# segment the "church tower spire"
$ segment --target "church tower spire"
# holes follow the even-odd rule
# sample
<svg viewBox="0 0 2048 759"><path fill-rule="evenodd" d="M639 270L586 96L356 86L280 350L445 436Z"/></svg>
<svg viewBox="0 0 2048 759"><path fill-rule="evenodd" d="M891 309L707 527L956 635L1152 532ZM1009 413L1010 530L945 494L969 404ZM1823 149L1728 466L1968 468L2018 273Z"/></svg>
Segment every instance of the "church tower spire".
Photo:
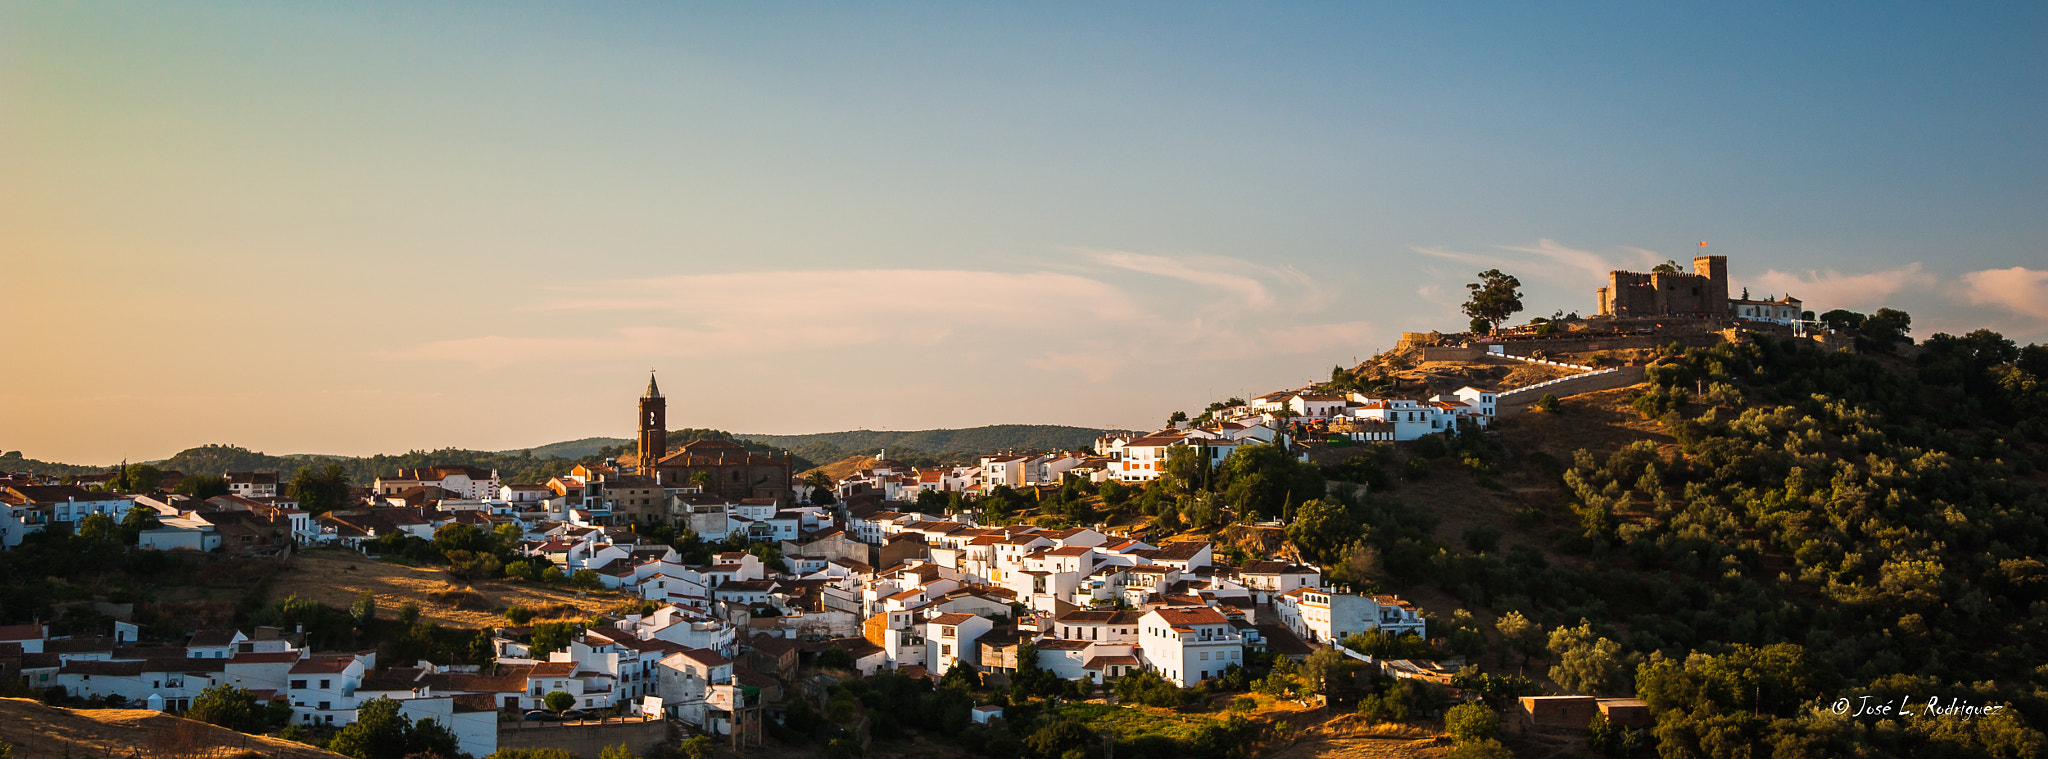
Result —
<svg viewBox="0 0 2048 759"><path fill-rule="evenodd" d="M653 475L656 463L666 454L665 400L660 393L652 371L650 371L650 380L646 393L639 401L639 425L637 463L640 474Z"/></svg>

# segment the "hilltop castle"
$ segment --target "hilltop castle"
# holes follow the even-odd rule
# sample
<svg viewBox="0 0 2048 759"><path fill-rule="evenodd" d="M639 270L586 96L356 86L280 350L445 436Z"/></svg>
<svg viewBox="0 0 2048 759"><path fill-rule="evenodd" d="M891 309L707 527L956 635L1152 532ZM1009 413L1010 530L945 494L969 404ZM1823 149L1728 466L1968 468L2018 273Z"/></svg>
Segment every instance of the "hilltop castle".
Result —
<svg viewBox="0 0 2048 759"><path fill-rule="evenodd" d="M1789 294L1780 298L1750 299L1746 288L1738 299L1728 296L1727 261L1725 256L1695 256L1692 274L1674 270L1644 273L1611 270L1609 286L1597 289L1598 315L1606 317L1679 317L1718 318L1733 317L1747 320L1787 324L1812 317L1803 311L1803 302Z"/></svg>
<svg viewBox="0 0 2048 759"><path fill-rule="evenodd" d="M1696 256L1693 261L1694 273L1666 272L1641 273L1618 270L1610 271L1610 285L1598 289L1598 315L1615 317L1678 316L1723 317L1731 315L1727 276L1727 260L1724 255Z"/></svg>

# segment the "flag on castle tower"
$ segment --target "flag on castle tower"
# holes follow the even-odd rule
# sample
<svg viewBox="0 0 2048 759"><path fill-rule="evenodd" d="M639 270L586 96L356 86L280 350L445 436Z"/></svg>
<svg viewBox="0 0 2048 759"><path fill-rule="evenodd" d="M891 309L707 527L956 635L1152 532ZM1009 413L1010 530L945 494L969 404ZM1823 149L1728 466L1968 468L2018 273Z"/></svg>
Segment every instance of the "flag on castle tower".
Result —
<svg viewBox="0 0 2048 759"><path fill-rule="evenodd" d="M1705 247L1709 244L1705 241L1700 241L1699 244L1700 247Z"/></svg>

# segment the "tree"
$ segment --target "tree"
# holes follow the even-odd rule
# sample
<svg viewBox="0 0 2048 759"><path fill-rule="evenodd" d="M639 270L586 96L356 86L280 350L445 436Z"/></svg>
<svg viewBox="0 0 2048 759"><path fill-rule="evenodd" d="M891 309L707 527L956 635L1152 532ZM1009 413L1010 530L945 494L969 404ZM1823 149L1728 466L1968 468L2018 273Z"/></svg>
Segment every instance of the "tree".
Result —
<svg viewBox="0 0 2048 759"><path fill-rule="evenodd" d="M1566 688L1596 695L1621 690L1625 685L1626 673L1619 643L1594 635L1589 621L1583 619L1578 627L1561 627L1551 632L1549 646L1554 664L1549 673L1552 680Z"/></svg>
<svg viewBox="0 0 2048 759"><path fill-rule="evenodd" d="M685 759L710 759L713 755L713 745L709 736L699 735L682 741L678 748L678 753Z"/></svg>
<svg viewBox="0 0 2048 759"><path fill-rule="evenodd" d="M1159 476L1155 486L1163 488L1165 492L1178 495L1184 495L1202 491L1210 478L1206 449L1188 445L1174 445L1167 448L1165 460L1160 466Z"/></svg>
<svg viewBox="0 0 2048 759"><path fill-rule="evenodd" d="M550 711L559 712L572 708L575 704L575 696L563 691L550 691L543 698L545 707Z"/></svg>
<svg viewBox="0 0 2048 759"><path fill-rule="evenodd" d="M914 501L914 509L919 512L930 514L946 514L949 503L948 493L944 491L928 489L920 489Z"/></svg>
<svg viewBox="0 0 2048 759"><path fill-rule="evenodd" d="M1313 499L1301 504L1293 523L1288 526L1286 533L1289 541L1299 549L1304 558L1319 564L1331 563L1340 548L1350 543L1359 533L1359 528L1343 505L1318 499Z"/></svg>
<svg viewBox="0 0 2048 759"><path fill-rule="evenodd" d="M407 601L399 608L398 619L403 626L410 627L418 623L422 609L416 602Z"/></svg>
<svg viewBox="0 0 2048 759"><path fill-rule="evenodd" d="M1237 508L1239 519L1249 521L1261 516L1281 516L1290 506L1311 498L1319 497L1326 491L1325 481L1318 466L1298 460L1282 446L1275 444L1256 443L1240 447L1218 467L1216 474L1225 505Z"/></svg>
<svg viewBox="0 0 2048 759"><path fill-rule="evenodd" d="M1026 640L1018 645L1015 656L1016 664L1015 670L1009 677L1014 698L1021 700L1029 696L1055 696L1063 684L1057 674L1043 668L1038 658L1036 646Z"/></svg>
<svg viewBox="0 0 2048 759"><path fill-rule="evenodd" d="M1521 285L1518 279L1497 269L1490 269L1478 274L1480 282L1468 283L1467 287L1471 294L1469 300L1463 307L1463 313L1475 320L1486 320L1491 329L1498 329L1499 324L1522 310L1521 295L1516 289Z"/></svg>
<svg viewBox="0 0 2048 759"><path fill-rule="evenodd" d="M1348 666L1348 658L1335 647L1325 647L1312 652L1302 663L1299 669L1300 674L1306 685L1312 690L1326 696L1330 695L1340 682Z"/></svg>
<svg viewBox="0 0 2048 759"><path fill-rule="evenodd" d="M1540 412L1553 414L1558 413L1561 409L1560 402L1556 395L1550 393L1546 393L1533 404L1533 408Z"/></svg>
<svg viewBox="0 0 2048 759"><path fill-rule="evenodd" d="M224 477L203 475L193 475L185 478L172 490L176 493L186 495L202 500L229 494L231 491Z"/></svg>
<svg viewBox="0 0 2048 759"><path fill-rule="evenodd" d="M1683 266L1674 260L1666 259L1668 260L1652 268L1651 273L1658 274L1680 274L1685 272Z"/></svg>
<svg viewBox="0 0 2048 759"><path fill-rule="evenodd" d="M93 513L80 520L77 527L77 533L79 537L88 541L97 543L104 542L108 543L120 541L120 534L117 523L110 516L99 513Z"/></svg>
<svg viewBox="0 0 2048 759"><path fill-rule="evenodd" d="M1380 551L1364 540L1354 540L1330 568L1329 575L1333 581L1358 591L1369 592L1377 589L1382 573Z"/></svg>
<svg viewBox="0 0 2048 759"><path fill-rule="evenodd" d="M1503 532L1500 528L1489 524L1480 524L1466 529L1462 535L1467 548L1476 553L1493 553L1498 551L1500 542Z"/></svg>
<svg viewBox="0 0 2048 759"><path fill-rule="evenodd" d="M108 491L122 493L145 493L156 489L164 477L163 471L153 465L145 464L124 464L106 485Z"/></svg>
<svg viewBox="0 0 2048 759"><path fill-rule="evenodd" d="M1512 610L1496 619L1495 628L1502 642L1503 653L1511 652L1520 653L1520 666L1526 667L1529 657L1541 651L1544 644L1545 636L1541 626L1529 620L1518 611Z"/></svg>
<svg viewBox="0 0 2048 759"><path fill-rule="evenodd" d="M625 744L621 743L606 747L600 752L599 759L640 759L639 755L633 751Z"/></svg>
<svg viewBox="0 0 2048 759"><path fill-rule="evenodd" d="M311 465L299 469L287 485L286 491L304 510L317 514L339 508L347 503L350 484L347 472L341 464L331 462L316 472Z"/></svg>
<svg viewBox="0 0 2048 759"><path fill-rule="evenodd" d="M495 576L503 569L504 564L495 554L462 550L448 551L445 556L449 563L448 573L466 581L485 579Z"/></svg>
<svg viewBox="0 0 2048 759"><path fill-rule="evenodd" d="M422 718L415 723L409 737L406 759L416 759L422 756L433 756L448 759L464 756L460 749L460 741L453 731L431 718Z"/></svg>
<svg viewBox="0 0 2048 759"><path fill-rule="evenodd" d="M155 509L146 507L136 506L130 508L121 520L120 529L124 542L129 545L136 545L139 541L139 535L143 532L160 528L161 521Z"/></svg>
<svg viewBox="0 0 2048 759"><path fill-rule="evenodd" d="M829 476L822 470L814 470L805 477L805 482L812 488L810 496L812 503L816 505L832 505L836 501L834 484Z"/></svg>
<svg viewBox="0 0 2048 759"><path fill-rule="evenodd" d="M450 523L439 528L434 532L433 545L445 555L456 551L475 552L480 551L489 552L492 548L492 539L476 526L460 523Z"/></svg>
<svg viewBox="0 0 2048 759"><path fill-rule="evenodd" d="M1170 414L1165 426L1172 427L1180 423L1188 421L1189 417L1185 411L1176 410Z"/></svg>
<svg viewBox="0 0 2048 759"><path fill-rule="evenodd" d="M1086 747L1094 742L1095 736L1083 723L1072 719L1063 719L1047 725L1024 739L1024 746L1035 756L1050 759L1059 759L1070 749Z"/></svg>
<svg viewBox="0 0 2048 759"><path fill-rule="evenodd" d="M1866 317L1862 314L1844 309L1836 309L1820 314L1819 319L1831 328L1838 330L1860 330Z"/></svg>
<svg viewBox="0 0 2048 759"><path fill-rule="evenodd" d="M576 632L572 624L564 622L549 622L534 625L531 636L532 657L538 659L554 651L565 648Z"/></svg>
<svg viewBox="0 0 2048 759"><path fill-rule="evenodd" d="M1453 707L1445 713L1445 729L1459 743L1475 742L1495 738L1498 730L1498 717L1493 710L1481 703L1465 703Z"/></svg>
<svg viewBox="0 0 2048 759"><path fill-rule="evenodd" d="M375 618L377 610L377 600L371 591L365 590L357 596L350 608L350 614L358 628L368 628Z"/></svg>
<svg viewBox="0 0 2048 759"><path fill-rule="evenodd" d="M379 697L359 705L356 721L342 728L328 743L328 750L357 759L401 759L411 753L411 740L414 726L401 715L399 704L388 697Z"/></svg>
<svg viewBox="0 0 2048 759"><path fill-rule="evenodd" d="M186 716L190 718L245 733L260 734L268 728L268 717L251 692L227 683L206 688L193 702Z"/></svg>
<svg viewBox="0 0 2048 759"><path fill-rule="evenodd" d="M1897 344L1912 342L1908 336L1911 325L1911 316L1905 312L1888 308L1881 308L1862 322L1861 331L1865 339L1869 340L1880 352L1891 352Z"/></svg>

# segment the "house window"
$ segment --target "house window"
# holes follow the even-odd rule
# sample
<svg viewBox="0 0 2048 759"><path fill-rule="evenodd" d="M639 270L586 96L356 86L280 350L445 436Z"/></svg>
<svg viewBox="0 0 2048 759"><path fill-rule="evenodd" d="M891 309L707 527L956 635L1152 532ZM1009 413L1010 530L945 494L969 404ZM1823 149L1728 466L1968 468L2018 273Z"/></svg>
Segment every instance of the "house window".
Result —
<svg viewBox="0 0 2048 759"><path fill-rule="evenodd" d="M330 688L330 680L322 679L319 684L319 688L324 689Z"/></svg>

